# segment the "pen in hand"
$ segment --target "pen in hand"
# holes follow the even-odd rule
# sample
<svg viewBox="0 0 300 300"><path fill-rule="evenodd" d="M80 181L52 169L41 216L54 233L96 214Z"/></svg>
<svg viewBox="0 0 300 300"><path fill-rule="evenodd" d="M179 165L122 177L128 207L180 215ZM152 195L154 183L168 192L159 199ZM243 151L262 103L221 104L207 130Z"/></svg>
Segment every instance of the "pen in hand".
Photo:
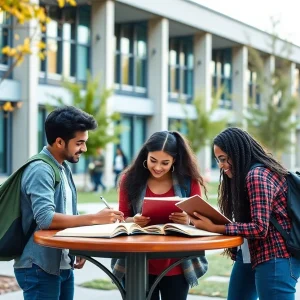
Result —
<svg viewBox="0 0 300 300"><path fill-rule="evenodd" d="M110 207L106 200L105 201L104 197L100 196L100 198L108 209L112 209L112 207Z"/></svg>
<svg viewBox="0 0 300 300"><path fill-rule="evenodd" d="M112 208L107 202L104 198L105 197L100 196L100 198L108 209L112 209ZM125 220L121 221L125 223Z"/></svg>

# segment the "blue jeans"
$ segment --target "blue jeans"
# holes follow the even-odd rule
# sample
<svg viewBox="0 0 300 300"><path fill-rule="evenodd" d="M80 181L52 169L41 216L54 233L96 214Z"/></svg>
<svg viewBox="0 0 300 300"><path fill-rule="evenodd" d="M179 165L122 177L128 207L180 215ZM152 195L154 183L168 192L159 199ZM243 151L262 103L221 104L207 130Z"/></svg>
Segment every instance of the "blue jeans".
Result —
<svg viewBox="0 0 300 300"><path fill-rule="evenodd" d="M179 274L179 275L168 276L164 276L154 290L153 294L152 295L151 300L159 300L161 295L161 300L186 300L187 298L188 293L189 289L189 285L186 280L183 274ZM149 274L149 286L153 286L152 285L158 276Z"/></svg>
<svg viewBox="0 0 300 300"><path fill-rule="evenodd" d="M275 258L258 265L252 270L250 263L246 264L243 263L241 250L238 251L237 259L233 267L229 283L228 300L257 300L259 297L259 300L295 300L296 284L300 275L300 260L295 258Z"/></svg>
<svg viewBox="0 0 300 300"><path fill-rule="evenodd" d="M94 173L93 176L94 189L95 192L99 191L98 190L98 186L101 186L104 193L105 189L106 191L106 186L104 185L102 181L103 173L104 172L99 172L101 173Z"/></svg>
<svg viewBox="0 0 300 300"><path fill-rule="evenodd" d="M65 270L61 270L59 276L50 274L47 273L37 266L38 265L33 264L31 268L14 269L15 274L17 281L19 285L23 291L24 300L73 300L74 294L74 277L72 269Z"/></svg>

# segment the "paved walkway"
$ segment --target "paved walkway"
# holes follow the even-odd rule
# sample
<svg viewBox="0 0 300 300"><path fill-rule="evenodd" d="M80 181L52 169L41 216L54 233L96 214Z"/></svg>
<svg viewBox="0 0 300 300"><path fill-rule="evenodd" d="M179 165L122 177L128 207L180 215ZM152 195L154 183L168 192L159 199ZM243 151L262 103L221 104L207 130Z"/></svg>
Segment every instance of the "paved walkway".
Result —
<svg viewBox="0 0 300 300"><path fill-rule="evenodd" d="M84 300L82 299L97 300L101 299L104 300L122 300L118 290L107 291L83 288L78 286L80 284L87 281L103 278L108 279L107 275L97 267L89 262L86 262L84 268L80 270L75 270L75 295L74 300ZM0 262L0 275L14 276L12 262ZM21 300L23 299L21 290L17 292L13 292L2 295L0 295L0 300ZM189 295L187 300L223 300L223 298L207 297ZM110 259L97 259L109 269L110 263Z"/></svg>

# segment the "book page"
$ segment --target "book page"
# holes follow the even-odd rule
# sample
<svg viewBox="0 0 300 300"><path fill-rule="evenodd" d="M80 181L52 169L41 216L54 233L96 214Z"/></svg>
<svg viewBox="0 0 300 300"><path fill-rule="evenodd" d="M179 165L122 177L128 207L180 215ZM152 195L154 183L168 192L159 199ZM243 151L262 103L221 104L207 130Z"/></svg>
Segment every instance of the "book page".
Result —
<svg viewBox="0 0 300 300"><path fill-rule="evenodd" d="M164 230L164 226L166 225L162 224L154 224L156 225L152 225L144 227L144 229L147 233L152 234L159 234L163 235L165 234Z"/></svg>
<svg viewBox="0 0 300 300"><path fill-rule="evenodd" d="M93 225L91 226L84 226L69 228L65 229L61 231L57 232L55 236L78 237L111 237L122 234L128 234L130 227L133 223L114 223L112 224Z"/></svg>
<svg viewBox="0 0 300 300"><path fill-rule="evenodd" d="M152 201L159 200L157 201L162 200L182 200L187 198L181 198L178 196L172 196L170 197L144 197L144 200L154 200Z"/></svg>
<svg viewBox="0 0 300 300"><path fill-rule="evenodd" d="M170 224L165 224L164 227L165 232L176 232L184 234L191 236L212 236L219 235L221 234L215 233L214 233L198 229L193 226L189 225L178 224L174 223L168 223Z"/></svg>

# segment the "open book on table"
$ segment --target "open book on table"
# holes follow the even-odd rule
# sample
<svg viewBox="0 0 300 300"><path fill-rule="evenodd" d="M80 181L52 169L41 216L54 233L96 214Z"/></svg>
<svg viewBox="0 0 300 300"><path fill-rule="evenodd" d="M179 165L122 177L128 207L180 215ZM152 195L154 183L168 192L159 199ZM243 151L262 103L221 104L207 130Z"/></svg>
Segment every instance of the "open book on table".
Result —
<svg viewBox="0 0 300 300"><path fill-rule="evenodd" d="M181 199L181 201L176 203L175 205L179 208L186 212L188 214L192 216L194 216L193 212L197 212L202 215L208 218L214 223L220 225L224 225L232 222L226 217L210 204L198 195L195 195L188 198Z"/></svg>
<svg viewBox="0 0 300 300"><path fill-rule="evenodd" d="M172 196L174 197L145 197L143 203L142 211L142 215L151 218L151 222L149 224L153 225L154 224L164 224L170 222L169 216L174 212L181 212L183 211L174 204L178 203L178 202L183 199L177 196Z"/></svg>
<svg viewBox="0 0 300 300"><path fill-rule="evenodd" d="M88 226L84 226L64 229L64 230L57 232L55 236L62 237L94 237L111 238L120 235L148 234L165 235L173 233L178 233L183 234L189 236L209 236L220 235L216 233L213 233L198 229L192 226L172 223L162 224L153 225L145 227L141 227L134 223L115 223L111 224L97 225Z"/></svg>

